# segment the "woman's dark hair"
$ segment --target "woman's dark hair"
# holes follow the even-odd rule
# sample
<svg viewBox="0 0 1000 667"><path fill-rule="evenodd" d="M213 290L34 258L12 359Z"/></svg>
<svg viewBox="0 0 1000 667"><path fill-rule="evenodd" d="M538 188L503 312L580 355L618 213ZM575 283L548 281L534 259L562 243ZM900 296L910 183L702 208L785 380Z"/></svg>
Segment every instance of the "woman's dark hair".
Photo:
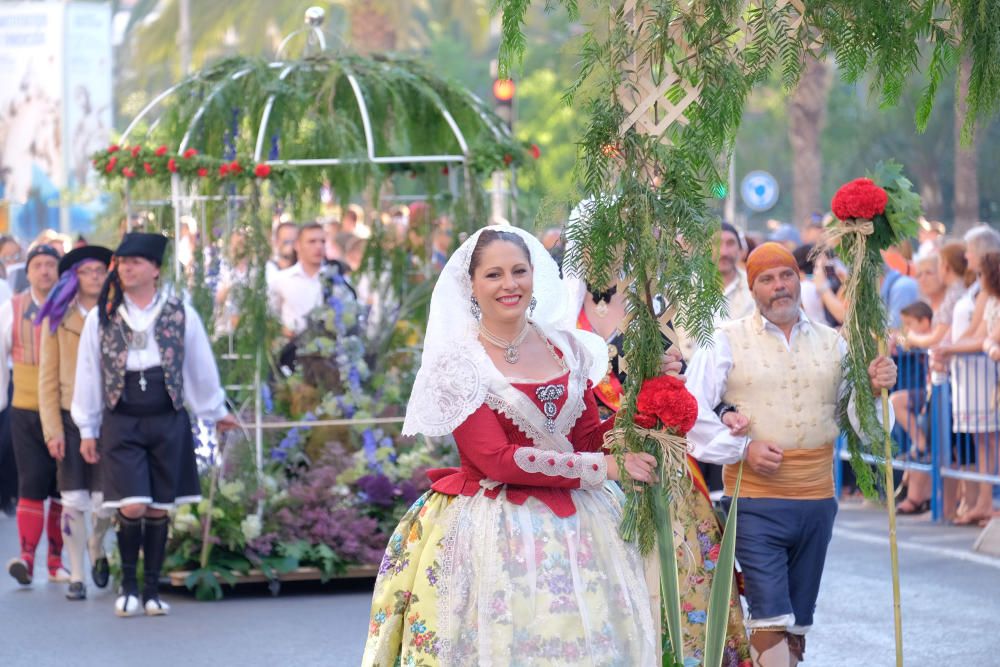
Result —
<svg viewBox="0 0 1000 667"><path fill-rule="evenodd" d="M515 233L511 232L491 230L486 230L481 233L471 256L469 270L470 277L473 277L476 269L480 263L482 254L487 246L496 241L503 241L511 243L519 247L523 252L529 264L531 264L531 257L529 248L523 238Z"/></svg>
<svg viewBox="0 0 1000 667"><path fill-rule="evenodd" d="M989 296L1000 298L1000 252L996 251L989 251L982 256L981 261L981 268L980 275L982 287Z"/></svg>

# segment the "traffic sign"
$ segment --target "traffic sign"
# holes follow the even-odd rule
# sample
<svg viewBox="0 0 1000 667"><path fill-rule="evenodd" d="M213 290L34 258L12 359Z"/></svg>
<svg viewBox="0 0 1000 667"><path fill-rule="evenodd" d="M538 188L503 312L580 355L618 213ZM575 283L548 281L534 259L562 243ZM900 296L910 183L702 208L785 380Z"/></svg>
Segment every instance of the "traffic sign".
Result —
<svg viewBox="0 0 1000 667"><path fill-rule="evenodd" d="M777 181L770 173L760 170L756 170L747 174L741 182L741 196L746 206L754 211L760 212L769 210L776 204L779 196L779 187Z"/></svg>

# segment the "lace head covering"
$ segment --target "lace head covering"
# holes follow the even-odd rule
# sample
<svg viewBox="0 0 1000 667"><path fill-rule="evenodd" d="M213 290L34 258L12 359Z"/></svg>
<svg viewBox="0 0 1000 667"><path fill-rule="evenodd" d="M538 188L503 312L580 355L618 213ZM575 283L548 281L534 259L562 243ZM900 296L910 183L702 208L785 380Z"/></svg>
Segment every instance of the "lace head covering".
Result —
<svg viewBox="0 0 1000 667"><path fill-rule="evenodd" d="M469 271L472 255L482 233L488 230L515 234L523 239L528 248L533 269L533 294L537 304L531 319L543 332L574 336L590 352L589 367L583 370L592 381L598 382L607 371L606 345L597 336L565 327L568 296L559 275L558 266L540 242L528 232L509 225L495 225L479 229L466 240L447 262L433 290L421 362L407 408L403 429L403 435L423 434L434 437L449 434L483 404L490 378L498 373L478 339L479 325L471 310L472 283Z"/></svg>

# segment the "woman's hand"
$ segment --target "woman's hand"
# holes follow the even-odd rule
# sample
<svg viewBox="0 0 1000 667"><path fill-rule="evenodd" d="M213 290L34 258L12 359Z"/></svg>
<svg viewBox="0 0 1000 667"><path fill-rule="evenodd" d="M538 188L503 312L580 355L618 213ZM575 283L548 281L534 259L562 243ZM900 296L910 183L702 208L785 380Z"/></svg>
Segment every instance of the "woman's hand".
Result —
<svg viewBox="0 0 1000 667"><path fill-rule="evenodd" d="M628 477L633 481L651 484L657 481L655 474L656 460L652 454L628 452L624 456L624 467ZM621 481L622 477L618 464L617 457L613 455L605 455L608 479L615 481Z"/></svg>
<svg viewBox="0 0 1000 667"><path fill-rule="evenodd" d="M946 343L941 343L930 349L930 354L932 361L943 365L948 363L953 353L951 345Z"/></svg>
<svg viewBox="0 0 1000 667"><path fill-rule="evenodd" d="M678 349L672 347L664 353L661 362L661 373L664 375L674 375L683 379L683 376L680 375L683 368L683 361L681 353Z"/></svg>

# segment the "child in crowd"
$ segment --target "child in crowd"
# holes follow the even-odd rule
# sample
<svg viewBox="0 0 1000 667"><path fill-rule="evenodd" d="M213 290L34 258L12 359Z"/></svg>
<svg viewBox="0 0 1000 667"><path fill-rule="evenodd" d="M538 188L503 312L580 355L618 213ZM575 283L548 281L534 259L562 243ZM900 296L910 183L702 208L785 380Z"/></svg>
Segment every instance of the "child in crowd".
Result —
<svg viewBox="0 0 1000 667"><path fill-rule="evenodd" d="M900 384L904 387L892 393L890 397L897 423L910 439L911 445L906 458L923 463L930 463L930 450L927 443L929 420L929 404L927 388L927 370L923 355L909 354L910 363L900 363ZM930 510L931 480L929 474L913 470L904 471L902 482L906 489L906 496L897 504L897 513L902 514L920 514ZM929 334L932 330L933 312L930 306L921 300L904 307L900 312L903 331L921 336Z"/></svg>

